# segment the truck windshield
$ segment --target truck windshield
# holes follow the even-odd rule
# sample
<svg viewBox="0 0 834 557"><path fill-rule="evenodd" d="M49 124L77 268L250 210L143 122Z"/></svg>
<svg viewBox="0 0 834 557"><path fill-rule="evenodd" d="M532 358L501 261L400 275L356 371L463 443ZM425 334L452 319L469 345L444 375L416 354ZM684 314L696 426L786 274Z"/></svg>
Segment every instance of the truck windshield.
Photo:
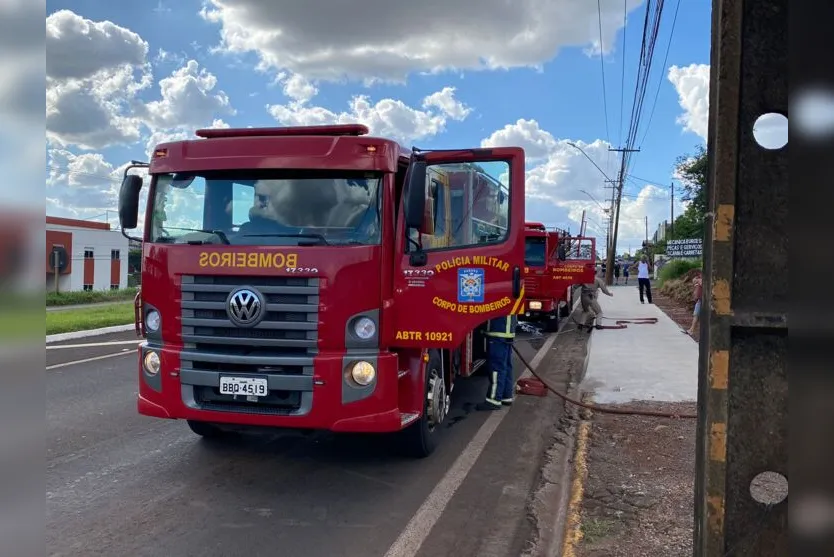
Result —
<svg viewBox="0 0 834 557"><path fill-rule="evenodd" d="M360 172L323 173L275 171L208 172L159 174L155 176L149 241L159 243L194 244L276 245L375 245L380 243L381 174Z"/></svg>
<svg viewBox="0 0 834 557"><path fill-rule="evenodd" d="M546 238L542 237L527 237L525 243L525 265L532 267L542 267L545 265L546 255Z"/></svg>

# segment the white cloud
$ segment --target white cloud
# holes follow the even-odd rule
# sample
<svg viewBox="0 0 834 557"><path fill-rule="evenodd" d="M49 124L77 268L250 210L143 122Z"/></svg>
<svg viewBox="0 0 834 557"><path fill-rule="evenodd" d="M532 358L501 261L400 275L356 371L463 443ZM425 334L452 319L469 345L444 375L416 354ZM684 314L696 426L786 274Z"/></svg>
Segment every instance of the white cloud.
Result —
<svg viewBox="0 0 834 557"><path fill-rule="evenodd" d="M304 103L309 101L318 94L318 89L305 78L298 74L294 74L284 82L283 92L286 96L300 103Z"/></svg>
<svg viewBox="0 0 834 557"><path fill-rule="evenodd" d="M138 92L152 85L152 77L147 59L149 45L138 34L108 21L94 22L67 10L61 10L46 17L46 133L49 140L59 146L76 145L85 149L100 149L111 145L135 143L140 137L139 122L125 110L131 100Z"/></svg>
<svg viewBox="0 0 834 557"><path fill-rule="evenodd" d="M367 125L372 133L384 136L404 142L434 136L444 131L448 120L463 120L471 113L471 109L455 98L455 88L447 87L422 99L423 110L410 107L400 100L390 99L383 99L373 104L368 96L362 95L354 96L349 103L349 111L336 112L320 106L311 106L307 104L311 97L311 90L306 88L307 83L297 83L291 86L286 82L285 87L286 94L296 99L285 105L267 105L267 110L281 125L294 126L354 123L361 123Z"/></svg>
<svg viewBox="0 0 834 557"><path fill-rule="evenodd" d="M548 156L556 146L556 140L550 133L542 130L536 120L519 119L516 123L506 125L481 142L481 147L493 147L515 145L523 147L528 160L542 159Z"/></svg>
<svg viewBox="0 0 834 557"><path fill-rule="evenodd" d="M461 122L471 114L472 109L459 101L454 97L456 88L447 86L440 91L428 95L423 101L423 107L427 109L432 108L437 108L444 114L450 118Z"/></svg>
<svg viewBox="0 0 834 557"><path fill-rule="evenodd" d="M498 130L482 141L482 146L519 146L532 155L528 160L537 160L538 164L528 166L525 186L527 219L544 223L549 226L569 227L573 233L578 232L583 210L588 218L588 235L596 235L600 252L605 250L606 220L612 191L605 182L605 177L581 151L568 143L574 143L583 151L610 177L616 177L620 159L608 151L609 144L601 139L589 143L556 138L549 132L542 129L536 120L521 119ZM670 200L668 191L664 186L644 185L635 195L631 183L627 182L621 204L617 252L622 253L630 247L637 249L645 236L645 217L648 216L651 236L658 222L669 218ZM680 214L682 207L678 202L675 214Z"/></svg>
<svg viewBox="0 0 834 557"><path fill-rule="evenodd" d="M286 70L314 79L404 80L410 72L527 67L539 68L563 47L598 45L599 36L597 3L586 0L524 0L517 2L502 0L482 0L478 3L429 0L422 2L374 2L357 8L356 3L325 0L208 0L200 13L206 20L220 25L221 49L234 53L257 53L261 69ZM619 0L602 0L603 43L608 51L623 23L623 3ZM640 5L642 0L627 0L629 12Z"/></svg>
<svg viewBox="0 0 834 557"><path fill-rule="evenodd" d="M76 146L88 150L101 150L111 146L136 144L147 134L174 134L181 130L205 126L219 116L236 114L227 95L217 88L217 77L193 60L184 61L181 66L159 81L160 99L145 103L140 102L137 97L139 93L153 85L148 43L135 32L109 21L93 21L67 10L60 10L46 18L47 57L46 124L47 139L57 148ZM156 57L158 61L177 61L177 57L159 48Z"/></svg>
<svg viewBox="0 0 834 557"><path fill-rule="evenodd" d="M107 162L100 153L88 153L77 155L62 149L49 149L48 156L47 198L58 199L60 204L70 207L102 212L108 209L113 210L116 206L120 177L113 165Z"/></svg>
<svg viewBox="0 0 834 557"><path fill-rule="evenodd" d="M125 168L131 163L127 162L115 167L100 153L75 154L63 149L48 149L46 192L46 213L50 215L110 222L114 228L119 227L117 204L120 185ZM140 195L139 216L140 230L143 222L148 188L144 187ZM139 175L145 178L145 186L149 185L147 169L132 169L130 173Z"/></svg>
<svg viewBox="0 0 834 557"><path fill-rule="evenodd" d="M141 112L151 129L191 128L203 125L218 113L234 114L229 98L224 91L214 91L217 85L217 78L193 60L189 60L184 66L177 69L169 76L158 81L162 99L146 103Z"/></svg>
<svg viewBox="0 0 834 557"><path fill-rule="evenodd" d="M122 69L125 65L140 66L146 63L149 45L136 33L109 21L95 22L80 16L69 10L60 10L46 18L46 53L47 75L53 79L71 79L82 80L92 78L104 71Z"/></svg>
<svg viewBox="0 0 834 557"><path fill-rule="evenodd" d="M706 142L707 137L709 110L709 98L710 66L705 64L692 64L685 67L681 67L674 65L669 68L668 78L675 88L679 97L679 103L685 112L678 117L677 122L683 126L686 131L690 131L698 135Z"/></svg>
<svg viewBox="0 0 834 557"><path fill-rule="evenodd" d="M677 122L687 131L697 134L703 141L707 141L709 122L710 64L691 64L685 67L671 66L668 73L668 78L677 91L680 105L684 112L677 118ZM753 131L756 141L762 146L769 149L778 148L786 144L788 140L788 122L786 118L775 113L763 114L755 123ZM824 112L817 113L822 116Z"/></svg>

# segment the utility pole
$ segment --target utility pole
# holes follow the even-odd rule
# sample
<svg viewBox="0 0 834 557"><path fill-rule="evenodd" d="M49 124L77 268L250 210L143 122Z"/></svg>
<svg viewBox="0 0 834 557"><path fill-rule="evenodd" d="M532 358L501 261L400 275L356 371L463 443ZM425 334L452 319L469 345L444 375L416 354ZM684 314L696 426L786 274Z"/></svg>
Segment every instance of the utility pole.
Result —
<svg viewBox="0 0 834 557"><path fill-rule="evenodd" d="M605 187L610 187L612 191L610 203L610 207L608 211L608 221L606 241L607 250L606 251L606 269L605 278L607 286L613 284L613 271L609 271L613 266L613 259L611 255L616 249L613 243L614 213L616 205L616 195L618 188L618 180L605 180L605 182L612 185Z"/></svg>
<svg viewBox="0 0 834 557"><path fill-rule="evenodd" d="M794 490L792 504L809 504L802 535L789 527L788 485L790 454L798 452L789 435L789 415L801 423L823 423L818 404L789 405L789 345L788 300L796 293L789 283L789 205L782 201L790 198L789 147L763 150L750 132L750 121L767 112L788 115L791 59L788 48L788 0L759 0L752 2L713 0L709 99L707 209L704 244L703 303L699 349L698 414L696 452L694 557L734 554L773 557L791 554L819 554L830 540L830 518L822 490L815 486L831 477L825 443L807 442L812 435L802 435L802 481L814 487ZM816 342L803 352L812 383L820 391L812 400L825 400L826 379L816 371L824 369L823 343ZM797 87L811 87L831 71L824 58L805 60ZM781 266L764 281L757 270L768 263ZM763 229L769 234L766 255L761 250ZM800 526L799 518L789 526Z"/></svg>
<svg viewBox="0 0 834 557"><path fill-rule="evenodd" d="M613 274L614 254L616 250L616 246L618 233L619 219L625 170L625 163L622 163L618 174L616 190L616 205L615 212L613 216L614 220L614 228L609 252L607 260L606 277L606 284L609 285L613 284ZM640 149L635 149L619 148L615 149L609 148L610 151L623 153L623 157L627 153L640 151Z"/></svg>
<svg viewBox="0 0 834 557"><path fill-rule="evenodd" d="M671 214L670 227L670 231L668 236L667 241L673 238L674 232L674 199L675 195L674 190L674 181L671 184L671 197L670 210Z"/></svg>

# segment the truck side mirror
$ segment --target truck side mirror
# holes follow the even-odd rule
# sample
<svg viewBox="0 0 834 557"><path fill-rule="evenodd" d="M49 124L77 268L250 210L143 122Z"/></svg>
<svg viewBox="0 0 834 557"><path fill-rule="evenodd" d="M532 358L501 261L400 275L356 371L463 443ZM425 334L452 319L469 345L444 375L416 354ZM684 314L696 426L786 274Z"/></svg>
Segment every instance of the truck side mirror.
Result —
<svg viewBox="0 0 834 557"><path fill-rule="evenodd" d="M143 181L141 177L135 174L131 174L124 177L123 181L120 188L118 210L120 225L123 231L137 228L139 197Z"/></svg>
<svg viewBox="0 0 834 557"><path fill-rule="evenodd" d="M412 161L409 170L409 177L407 185L407 196L405 202L405 222L406 228L416 229L422 232L424 226L426 215L427 196L426 181L426 161Z"/></svg>

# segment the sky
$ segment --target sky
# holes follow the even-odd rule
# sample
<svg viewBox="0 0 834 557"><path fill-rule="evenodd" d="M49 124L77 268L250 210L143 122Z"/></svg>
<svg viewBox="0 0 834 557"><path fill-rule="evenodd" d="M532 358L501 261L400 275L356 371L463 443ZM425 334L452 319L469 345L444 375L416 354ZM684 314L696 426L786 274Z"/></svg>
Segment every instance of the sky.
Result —
<svg viewBox="0 0 834 557"><path fill-rule="evenodd" d="M46 1L46 213L51 215L117 222L116 207L121 171L129 160L147 160L153 146L166 140L190 138L198 128L294 125L357 122L368 125L373 134L398 140L407 147L436 148L516 145L524 148L527 156L526 219L578 232L582 211L587 211L589 234L605 240L605 208L612 194L604 177L616 178L619 155L609 150L625 143L632 108L646 2L638 0L426 0L422 2L306 0L152 0L125 2L90 0ZM674 171L677 157L693 154L707 139L711 0L666 0L664 8L634 154L624 186L617 253L636 250L646 235L646 218L650 237L671 211L670 185L678 180ZM677 194L673 208L676 216L686 208Z"/></svg>

